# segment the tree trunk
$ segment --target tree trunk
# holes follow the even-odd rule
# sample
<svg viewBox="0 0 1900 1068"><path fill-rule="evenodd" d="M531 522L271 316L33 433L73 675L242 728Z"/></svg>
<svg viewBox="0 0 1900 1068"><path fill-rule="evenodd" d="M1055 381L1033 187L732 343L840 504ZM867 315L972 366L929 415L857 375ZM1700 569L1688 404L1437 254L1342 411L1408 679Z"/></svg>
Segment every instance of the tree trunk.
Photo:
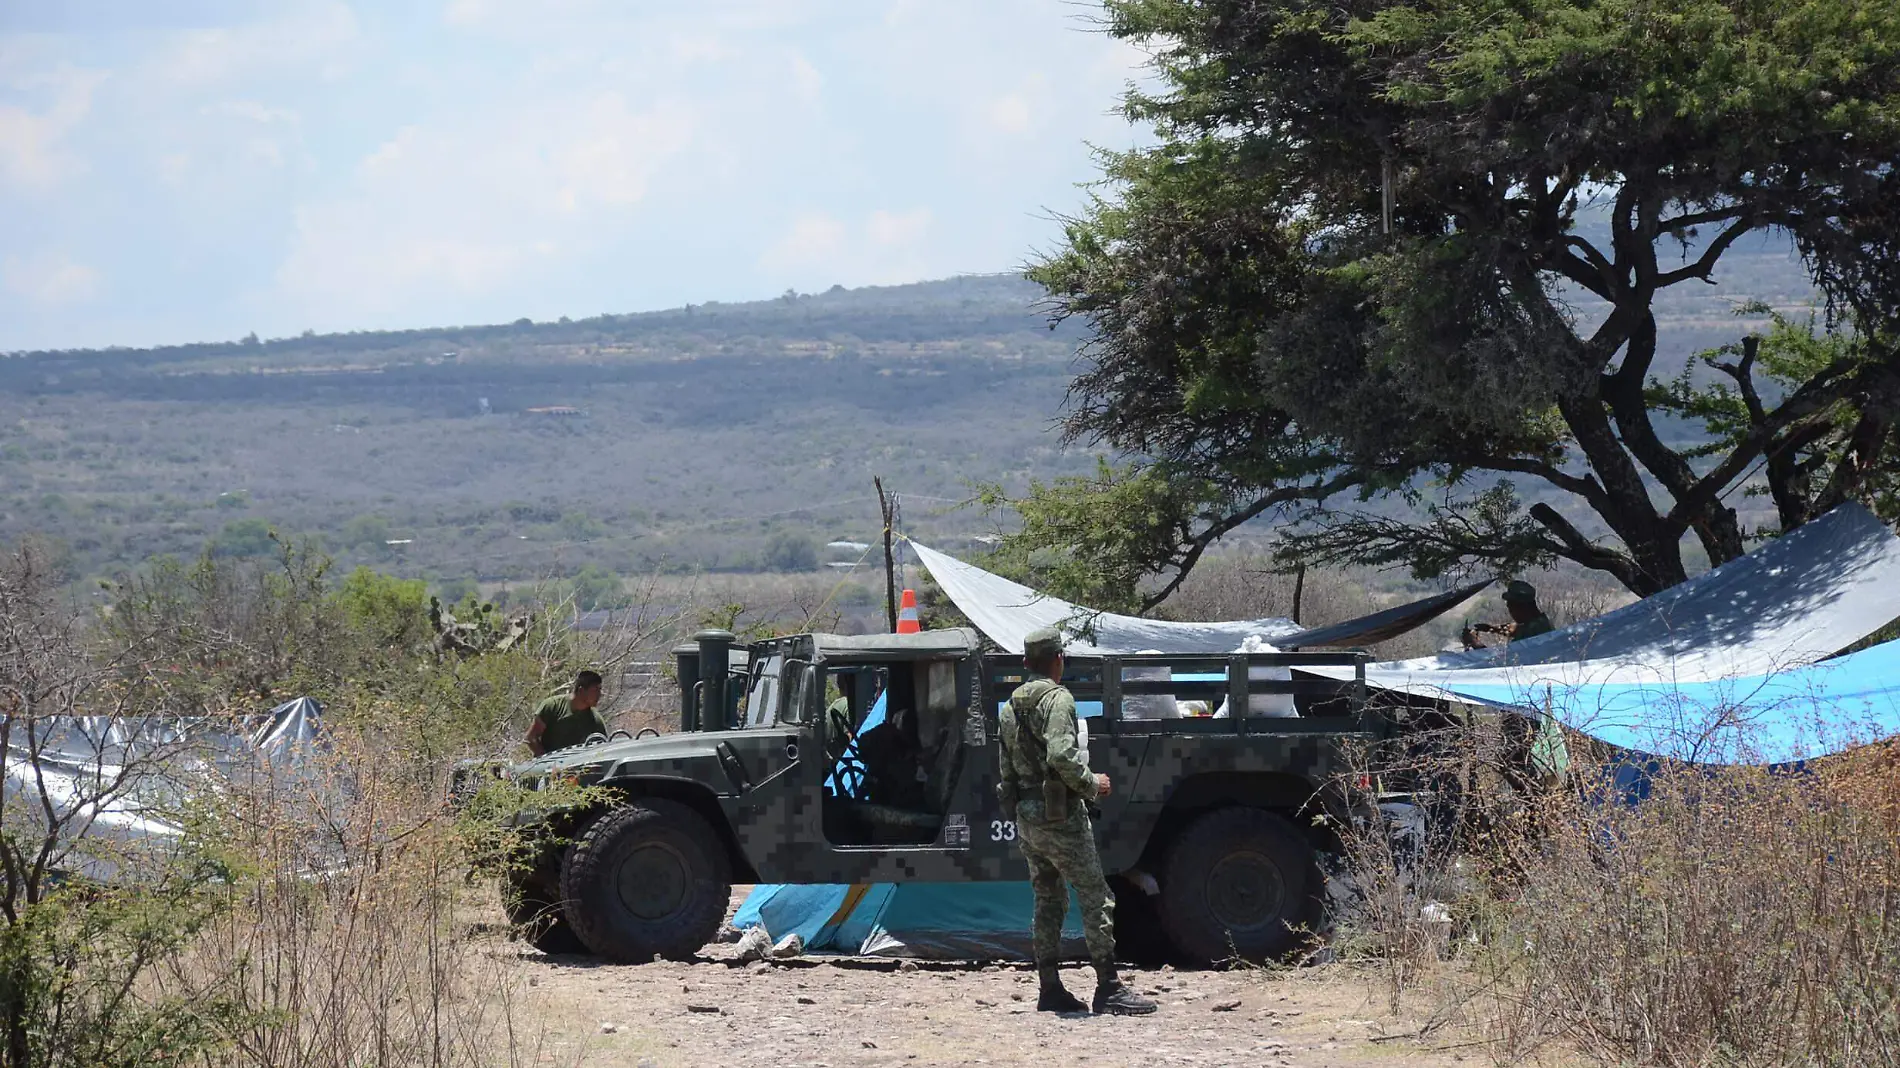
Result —
<svg viewBox="0 0 1900 1068"><path fill-rule="evenodd" d="M1558 398L1559 408L1609 498L1606 507L1597 508L1603 519L1628 548L1638 570L1626 584L1637 595L1644 597L1687 580L1678 539L1666 536L1665 525L1650 499L1642 477L1611 426L1598 386L1581 393Z"/></svg>

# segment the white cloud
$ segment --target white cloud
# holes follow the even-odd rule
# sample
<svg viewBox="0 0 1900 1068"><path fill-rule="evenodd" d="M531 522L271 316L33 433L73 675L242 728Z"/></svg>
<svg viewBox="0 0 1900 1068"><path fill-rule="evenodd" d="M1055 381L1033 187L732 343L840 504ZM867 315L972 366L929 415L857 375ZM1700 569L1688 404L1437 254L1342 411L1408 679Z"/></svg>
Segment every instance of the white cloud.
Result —
<svg viewBox="0 0 1900 1068"><path fill-rule="evenodd" d="M992 99L986 109L986 117L991 127L1008 134L1019 135L1029 133L1033 124L1029 102L1021 93L1009 93Z"/></svg>
<svg viewBox="0 0 1900 1068"><path fill-rule="evenodd" d="M793 54L791 76L794 93L804 103L815 103L821 95L824 80L822 74L812 62L801 54Z"/></svg>
<svg viewBox="0 0 1900 1068"><path fill-rule="evenodd" d="M580 100L547 101L541 106L497 113L452 129L405 127L362 161L347 192L298 207L292 249L277 275L280 289L310 315L327 322L348 323L410 305L499 292L547 270L559 257L584 250L621 232L657 170L691 141L692 121L685 109L664 104L636 112L615 92Z"/></svg>
<svg viewBox="0 0 1900 1068"><path fill-rule="evenodd" d="M647 183L660 161L682 149L689 138L690 125L682 111L662 108L640 113L631 112L620 93L606 93L590 101L565 141L552 151L552 175L560 180L562 208L571 212L591 204L628 207L645 197Z"/></svg>
<svg viewBox="0 0 1900 1068"><path fill-rule="evenodd" d="M89 300L96 294L99 276L96 270L59 254L48 254L28 260L9 255L0 267L0 280L7 290L40 304L60 305L77 303Z"/></svg>
<svg viewBox="0 0 1900 1068"><path fill-rule="evenodd" d="M772 271L791 271L828 264L836 260L847 243L846 226L840 221L821 212L799 216L782 237L765 251L760 258L760 265Z"/></svg>
<svg viewBox="0 0 1900 1068"><path fill-rule="evenodd" d="M0 172L11 184L37 190L48 189L84 169L84 161L65 144L67 137L89 114L95 89L106 78L103 72L64 67L27 80L21 88L45 90L42 94L50 98L42 110L19 104L0 104Z"/></svg>
<svg viewBox="0 0 1900 1068"><path fill-rule="evenodd" d="M189 152L176 151L167 153L161 156L158 162L159 177L166 185L176 187L182 185L188 174L192 164L192 158Z"/></svg>
<svg viewBox="0 0 1900 1068"><path fill-rule="evenodd" d="M1122 143L1114 96L1141 53L1081 27L1073 0L640 0L424 0L424 18L353 0L219 0L191 18L71 18L55 31L23 35L0 26L0 204L29 204L0 225L0 345L142 342L239 333L478 321L641 307L1007 268L1050 235L1048 215L1073 206L1075 186L1095 173L1083 142ZM139 300L111 301L124 280L137 279Z"/></svg>
<svg viewBox="0 0 1900 1068"><path fill-rule="evenodd" d="M826 213L806 213L795 219L781 237L760 254L759 266L780 283L816 289L836 282L851 285L888 283L915 280L927 269L928 242L933 216L927 207L905 211L874 210L857 223L848 223Z"/></svg>
<svg viewBox="0 0 1900 1068"><path fill-rule="evenodd" d="M346 4L329 0L297 4L271 20L220 27L187 30L171 34L146 69L154 81L184 88L203 88L255 80L279 80L293 73L312 73L330 80L348 72L353 49L362 42L361 28L352 9Z"/></svg>
<svg viewBox="0 0 1900 1068"><path fill-rule="evenodd" d="M925 207L903 213L894 213L880 209L871 214L866 227L867 235L874 244L886 247L915 246L926 237L931 221L931 211Z"/></svg>
<svg viewBox="0 0 1900 1068"><path fill-rule="evenodd" d="M228 116L266 125L279 124L296 124L300 117L297 112L284 108L271 107L254 100L226 100L202 109L205 114Z"/></svg>

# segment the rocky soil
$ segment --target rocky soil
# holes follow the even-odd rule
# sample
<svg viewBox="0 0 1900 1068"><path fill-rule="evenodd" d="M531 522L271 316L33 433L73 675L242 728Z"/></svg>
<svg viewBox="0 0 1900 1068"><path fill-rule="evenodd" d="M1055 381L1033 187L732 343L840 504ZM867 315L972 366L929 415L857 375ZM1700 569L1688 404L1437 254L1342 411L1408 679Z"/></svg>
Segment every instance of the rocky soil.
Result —
<svg viewBox="0 0 1900 1068"><path fill-rule="evenodd" d="M813 957L738 965L731 945L710 945L696 962L614 967L575 957L549 957L498 939L492 952L522 955L534 996L534 1057L542 1064L669 1068L676 1065L870 1066L875 1065L1255 1065L1259 1066L1476 1065L1486 1058L1443 1030L1419 1040L1417 1020L1390 1017L1371 977L1337 965L1291 971L1215 971L1130 970L1129 982L1162 1004L1159 1014L1143 1018L1063 1016L1035 1012L1036 979L1029 967ZM1078 965L1064 971L1069 988L1087 1000L1093 973Z"/></svg>

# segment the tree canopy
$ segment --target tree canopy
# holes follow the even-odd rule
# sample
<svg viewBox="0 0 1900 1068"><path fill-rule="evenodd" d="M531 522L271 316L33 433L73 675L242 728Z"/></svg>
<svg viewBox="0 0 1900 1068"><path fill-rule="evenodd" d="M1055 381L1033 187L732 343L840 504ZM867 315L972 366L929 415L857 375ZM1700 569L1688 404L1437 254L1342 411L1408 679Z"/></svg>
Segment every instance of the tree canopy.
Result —
<svg viewBox="0 0 1900 1068"><path fill-rule="evenodd" d="M1159 86L1129 91L1126 111L1157 130L1153 146L1103 156L1104 178L1089 206L1030 274L1048 290L1053 321L1080 316L1091 329L1064 423L1068 437L1130 456L1125 466L1036 488L1013 549L1061 547L1075 564L1068 592L1151 608L1218 537L1259 516L1288 522L1288 551L1315 561L1406 564L1423 577L1476 566L1506 572L1568 558L1645 595L1684 580L1691 538L1717 564L1848 499L1864 499L1894 518L1900 389L1900 4L1876 0L1106 0L1106 31L1152 50ZM1791 239L1821 301L1814 321L1781 317L1767 334L1706 355L1688 371L1658 362L1656 301L1673 287L1710 282L1737 241L1767 232ZM1772 497L1774 522L1748 530L1735 505L1751 493ZM1696 442L1665 433L1676 419L1704 426ZM1142 595L1140 580L1172 571L1172 581Z"/></svg>

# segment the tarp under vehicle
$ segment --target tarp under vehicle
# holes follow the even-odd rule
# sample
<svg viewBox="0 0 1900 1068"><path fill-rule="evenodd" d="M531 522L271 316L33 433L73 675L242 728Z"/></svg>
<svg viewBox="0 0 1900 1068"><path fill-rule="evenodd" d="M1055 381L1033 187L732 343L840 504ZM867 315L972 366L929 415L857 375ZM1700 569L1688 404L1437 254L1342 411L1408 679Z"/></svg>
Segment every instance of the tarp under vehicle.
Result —
<svg viewBox="0 0 1900 1068"><path fill-rule="evenodd" d="M1032 890L1027 882L940 884L936 883L878 884L762 885L753 890L732 920L735 927L763 926L774 941L793 933L800 935L808 952L946 960L1028 959L1031 955ZM1062 933L1062 955L1069 960L1086 956L1079 914L1072 894Z"/></svg>

